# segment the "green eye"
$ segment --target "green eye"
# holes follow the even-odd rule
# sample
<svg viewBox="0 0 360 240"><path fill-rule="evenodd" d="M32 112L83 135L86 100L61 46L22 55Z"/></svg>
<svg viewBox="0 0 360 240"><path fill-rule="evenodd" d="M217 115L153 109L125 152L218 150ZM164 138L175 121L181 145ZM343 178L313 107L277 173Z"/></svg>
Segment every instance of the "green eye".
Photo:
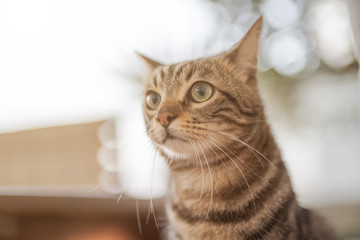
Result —
<svg viewBox="0 0 360 240"><path fill-rule="evenodd" d="M203 102L209 99L212 95L212 88L210 84L204 82L200 82L195 84L194 84L191 89L191 96L193 100L200 103L201 102Z"/></svg>
<svg viewBox="0 0 360 240"><path fill-rule="evenodd" d="M158 94L154 92L149 92L146 97L146 101L148 108L149 108L153 110L157 109L161 101L161 96Z"/></svg>

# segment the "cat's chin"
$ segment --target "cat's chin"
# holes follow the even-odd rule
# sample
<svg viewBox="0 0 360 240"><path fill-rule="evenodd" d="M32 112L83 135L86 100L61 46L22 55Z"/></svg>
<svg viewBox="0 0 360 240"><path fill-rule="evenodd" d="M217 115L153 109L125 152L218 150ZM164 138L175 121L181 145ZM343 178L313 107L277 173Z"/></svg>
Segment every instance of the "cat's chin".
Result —
<svg viewBox="0 0 360 240"><path fill-rule="evenodd" d="M174 138L172 139L168 139L164 144L158 145L163 154L170 159L175 160L185 160L189 158L188 152L190 145L190 143Z"/></svg>
<svg viewBox="0 0 360 240"><path fill-rule="evenodd" d="M166 147L167 146L161 146L160 148L163 154L171 160L176 160L183 161L189 158L188 157L186 154L179 153L171 149Z"/></svg>

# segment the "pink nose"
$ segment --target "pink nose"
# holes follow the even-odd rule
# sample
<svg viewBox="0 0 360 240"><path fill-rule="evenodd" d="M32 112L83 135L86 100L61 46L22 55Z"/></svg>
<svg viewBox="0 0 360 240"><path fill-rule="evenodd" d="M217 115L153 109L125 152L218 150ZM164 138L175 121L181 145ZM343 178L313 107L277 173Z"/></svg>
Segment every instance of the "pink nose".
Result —
<svg viewBox="0 0 360 240"><path fill-rule="evenodd" d="M177 117L172 114L173 113L167 112L162 112L158 113L157 117L157 121L161 122L159 123L164 127L168 127L171 122Z"/></svg>

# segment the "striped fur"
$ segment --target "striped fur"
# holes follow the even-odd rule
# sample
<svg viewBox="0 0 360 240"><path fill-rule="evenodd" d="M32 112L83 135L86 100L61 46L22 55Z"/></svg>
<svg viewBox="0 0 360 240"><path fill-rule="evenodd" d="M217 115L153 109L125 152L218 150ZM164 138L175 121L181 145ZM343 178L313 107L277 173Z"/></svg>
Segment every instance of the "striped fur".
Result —
<svg viewBox="0 0 360 240"><path fill-rule="evenodd" d="M335 239L330 228L311 212L300 207L297 203L290 180L276 144L266 121L256 82L256 71L258 43L262 22L261 17L249 31L242 41L229 51L218 56L183 62L178 64L164 65L143 56L152 71L147 83L145 95L154 91L161 96L161 102L157 109L151 109L144 103L145 121L148 133L154 144L165 158L171 170L172 178L166 209L169 220L166 237L171 240L181 239L186 240L229 239L247 240L278 239L330 240ZM213 94L207 101L199 103L192 100L188 93L195 82L208 82L213 88ZM172 117L165 119L171 123L165 126L159 119L162 113Z"/></svg>

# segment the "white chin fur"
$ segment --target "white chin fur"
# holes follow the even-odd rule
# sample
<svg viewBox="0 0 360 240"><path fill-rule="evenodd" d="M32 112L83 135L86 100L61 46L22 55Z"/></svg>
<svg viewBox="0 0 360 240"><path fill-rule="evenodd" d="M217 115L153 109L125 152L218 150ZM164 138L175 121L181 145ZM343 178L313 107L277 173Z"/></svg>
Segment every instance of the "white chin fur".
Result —
<svg viewBox="0 0 360 240"><path fill-rule="evenodd" d="M162 150L164 154L168 156L170 160L185 160L187 159L187 155L178 153L164 146L161 146L161 150Z"/></svg>

